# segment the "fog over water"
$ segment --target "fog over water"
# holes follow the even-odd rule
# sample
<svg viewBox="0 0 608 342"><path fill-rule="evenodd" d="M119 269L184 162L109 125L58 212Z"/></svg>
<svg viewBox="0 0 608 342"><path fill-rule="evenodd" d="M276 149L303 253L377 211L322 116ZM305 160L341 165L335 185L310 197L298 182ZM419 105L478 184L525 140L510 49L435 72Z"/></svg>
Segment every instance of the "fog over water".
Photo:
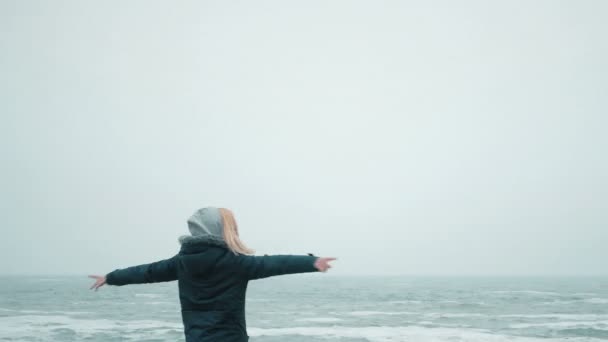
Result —
<svg viewBox="0 0 608 342"><path fill-rule="evenodd" d="M259 253L309 253L338 257L331 275L382 274L443 275L607 275L608 244L608 20L608 1L317 1L180 1L83 2L73 1L0 1L0 189L0 274L89 274L166 258L178 252L177 236L187 233L186 219L197 209L208 205L233 209L244 241Z"/></svg>

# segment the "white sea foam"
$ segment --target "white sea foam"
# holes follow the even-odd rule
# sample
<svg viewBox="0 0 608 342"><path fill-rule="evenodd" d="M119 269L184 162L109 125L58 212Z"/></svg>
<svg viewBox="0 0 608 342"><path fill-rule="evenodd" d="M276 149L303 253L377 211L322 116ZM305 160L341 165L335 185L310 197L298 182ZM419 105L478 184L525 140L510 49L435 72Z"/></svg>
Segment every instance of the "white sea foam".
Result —
<svg viewBox="0 0 608 342"><path fill-rule="evenodd" d="M574 320L581 320L586 321L597 320L608 320L608 314L505 314L503 315L497 315L497 317L514 318L544 319Z"/></svg>
<svg viewBox="0 0 608 342"><path fill-rule="evenodd" d="M142 304L149 305L176 305L176 303L175 302L161 301L149 301L145 302Z"/></svg>
<svg viewBox="0 0 608 342"><path fill-rule="evenodd" d="M443 317L448 318L470 318L474 317L481 318L491 318L495 317L504 318L516 318L539 319L548 319L571 320L576 321L574 320L591 321L608 320L608 314L536 314L497 314L499 315L480 313L451 313L434 312L430 313L426 313L420 314L426 317L430 317L439 318Z"/></svg>
<svg viewBox="0 0 608 342"><path fill-rule="evenodd" d="M121 336L134 333L142 334L142 329L149 329L149 339L165 332L183 332L183 326L181 322L170 322L150 320L137 320L131 321L100 319L80 319L59 315L19 315L21 316L0 317L0 339L16 340L22 340L28 336L43 340L51 340L51 336L55 333L57 329L68 329L72 331L80 338L90 337L94 334L102 332Z"/></svg>
<svg viewBox="0 0 608 342"><path fill-rule="evenodd" d="M415 300L397 300L393 301L389 301L388 303L393 304L421 304L422 302L423 301Z"/></svg>
<svg viewBox="0 0 608 342"><path fill-rule="evenodd" d="M383 316L414 315L422 317L438 319L443 318L513 318L536 319L552 319L578 321L608 320L608 314L570 314L566 313L532 314L493 314L470 312L423 312L401 311L355 311L346 313L346 314L353 316ZM340 315L345 313L332 312L332 314Z"/></svg>
<svg viewBox="0 0 608 342"><path fill-rule="evenodd" d="M591 298L583 300L584 302L594 304L608 304L608 298Z"/></svg>
<svg viewBox="0 0 608 342"><path fill-rule="evenodd" d="M555 292L546 291L526 290L500 290L496 291L488 291L488 293L503 294L523 294L541 296L564 296L564 294L562 294Z"/></svg>
<svg viewBox="0 0 608 342"><path fill-rule="evenodd" d="M512 324L511 327L513 328L520 329L536 327L543 327L547 328L560 330L560 329L583 328L590 328L598 330L604 330L608 331L608 320L603 321L566 321L556 322L534 323L528 323Z"/></svg>
<svg viewBox="0 0 608 342"><path fill-rule="evenodd" d="M444 318L462 318L481 317L488 317L488 315L487 314L477 313L449 313L436 312L432 313L425 313L424 315L425 317Z"/></svg>
<svg viewBox="0 0 608 342"><path fill-rule="evenodd" d="M46 311L38 310L16 309L0 308L0 311L7 312L11 312L16 314L27 315L31 314L50 315L77 315L90 314L93 312L85 311L70 311L56 310Z"/></svg>
<svg viewBox="0 0 608 342"><path fill-rule="evenodd" d="M585 298L587 299L565 300L559 300L553 301L543 302L543 304L548 305L568 305L585 303L590 304L608 304L608 298Z"/></svg>
<svg viewBox="0 0 608 342"><path fill-rule="evenodd" d="M37 310L24 310L16 309L0 308L0 311L11 312L26 314L44 314L49 312Z"/></svg>
<svg viewBox="0 0 608 342"><path fill-rule="evenodd" d="M558 341L581 342L598 342L603 340L591 338L546 339L494 334L486 330L466 328L424 327L419 325L431 325L435 323L428 321L419 321L418 325L397 327L381 326L325 326L278 328L261 328L251 327L247 330L251 336L279 336L296 335L314 337L352 338L365 339L371 342L398 342L413 341L428 342L432 341L489 342L554 342ZM181 322L170 322L155 320L135 320L131 321L102 319L82 319L56 315L22 315L9 317L0 317L0 339L17 340L33 337L37 339L50 340L57 338L55 334L59 331L71 330L77 339L86 339L98 333L110 334L119 337L133 339L168 338L168 334L172 334L173 338L183 333L183 327ZM511 328L543 327L561 329L580 327L588 327L604 330L608 329L608 320L602 321L572 321L549 323L514 324ZM339 322L340 318L332 317L309 318L308 322Z"/></svg>
<svg viewBox="0 0 608 342"><path fill-rule="evenodd" d="M329 327L304 327L282 328L257 328L253 327L248 329L249 335L254 337L263 336L282 336L295 335L326 338L352 338L365 339L371 342L408 342L412 341L427 342L457 341L462 342L546 342L567 341L571 342L575 341L580 342L603 341L599 339L589 338L570 338L566 339L554 338L538 338L493 334L485 330L442 328L429 328L413 326L405 327L373 326L364 327L333 326Z"/></svg>
<svg viewBox="0 0 608 342"><path fill-rule="evenodd" d="M302 318L297 320L297 321L312 322L317 322L321 323L328 322L336 322L343 321L343 319L335 317L313 317L309 318Z"/></svg>
<svg viewBox="0 0 608 342"><path fill-rule="evenodd" d="M136 292L135 297L152 298L160 298L164 297L164 296L160 294L144 293L137 293Z"/></svg>
<svg viewBox="0 0 608 342"><path fill-rule="evenodd" d="M416 312L404 311L392 312L394 311L353 311L348 313L349 315L356 316L365 316L386 315L413 315L417 314Z"/></svg>

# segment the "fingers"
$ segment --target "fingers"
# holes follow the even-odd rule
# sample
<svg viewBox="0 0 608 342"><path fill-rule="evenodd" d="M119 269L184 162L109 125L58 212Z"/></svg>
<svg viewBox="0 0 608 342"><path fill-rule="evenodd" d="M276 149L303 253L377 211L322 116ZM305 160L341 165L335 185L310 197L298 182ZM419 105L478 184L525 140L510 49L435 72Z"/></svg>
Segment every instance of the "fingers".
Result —
<svg viewBox="0 0 608 342"><path fill-rule="evenodd" d="M93 288L96 292L98 289L99 288L105 284L104 282L96 282L91 288L92 290Z"/></svg>
<svg viewBox="0 0 608 342"><path fill-rule="evenodd" d="M322 268L322 272L325 272L332 267L332 265L328 263L335 260L337 260L337 258L333 257L325 257L327 258L322 258L322 263L321 261Z"/></svg>
<svg viewBox="0 0 608 342"><path fill-rule="evenodd" d="M338 260L335 258L323 258L323 263L327 265L329 265L329 263L335 260Z"/></svg>
<svg viewBox="0 0 608 342"><path fill-rule="evenodd" d="M94 289L96 292L97 290L97 289L105 284L105 280L103 277L94 275L89 275L88 277L96 280L90 288L92 290Z"/></svg>
<svg viewBox="0 0 608 342"><path fill-rule="evenodd" d="M98 282L100 277L96 275L90 275L87 277L94 279L96 279L96 282L94 283L93 284L90 288L91 290L95 288Z"/></svg>
<svg viewBox="0 0 608 342"><path fill-rule="evenodd" d="M318 270L322 272L326 272L328 269L332 267L333 266L328 263L335 260L337 260L337 258L333 257L319 257L315 262L315 266Z"/></svg>
<svg viewBox="0 0 608 342"><path fill-rule="evenodd" d="M329 267L330 265L329 263L332 261L337 260L337 258L324 258L324 264L328 265Z"/></svg>

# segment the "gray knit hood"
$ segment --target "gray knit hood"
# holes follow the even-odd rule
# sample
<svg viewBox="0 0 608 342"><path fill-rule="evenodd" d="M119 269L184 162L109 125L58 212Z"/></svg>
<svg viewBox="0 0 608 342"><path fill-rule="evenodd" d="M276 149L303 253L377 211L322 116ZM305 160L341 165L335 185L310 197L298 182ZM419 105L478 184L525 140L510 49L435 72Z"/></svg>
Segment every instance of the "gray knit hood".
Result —
<svg viewBox="0 0 608 342"><path fill-rule="evenodd" d="M213 207L206 207L197 210L187 221L188 227L191 235L184 235L178 238L180 245L201 243L202 242L225 247L226 243L223 237L223 223L219 208Z"/></svg>

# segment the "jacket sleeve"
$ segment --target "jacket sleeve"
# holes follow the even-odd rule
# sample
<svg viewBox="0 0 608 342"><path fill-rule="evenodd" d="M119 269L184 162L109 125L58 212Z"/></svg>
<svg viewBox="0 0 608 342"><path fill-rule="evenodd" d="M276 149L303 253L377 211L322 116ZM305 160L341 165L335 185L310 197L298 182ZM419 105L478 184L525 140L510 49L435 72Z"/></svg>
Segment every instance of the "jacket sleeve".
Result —
<svg viewBox="0 0 608 342"><path fill-rule="evenodd" d="M250 280L263 278L280 275L299 273L316 272L318 271L314 264L314 263L318 257L310 255L276 255L270 256L266 255L264 256L240 256L243 258L241 265L244 274Z"/></svg>
<svg viewBox="0 0 608 342"><path fill-rule="evenodd" d="M106 275L106 283L109 285L115 285L119 286L131 284L136 284L164 282L177 280L177 272L176 267L177 259L177 255L171 258L151 263L134 266L122 269L117 269L111 272Z"/></svg>

